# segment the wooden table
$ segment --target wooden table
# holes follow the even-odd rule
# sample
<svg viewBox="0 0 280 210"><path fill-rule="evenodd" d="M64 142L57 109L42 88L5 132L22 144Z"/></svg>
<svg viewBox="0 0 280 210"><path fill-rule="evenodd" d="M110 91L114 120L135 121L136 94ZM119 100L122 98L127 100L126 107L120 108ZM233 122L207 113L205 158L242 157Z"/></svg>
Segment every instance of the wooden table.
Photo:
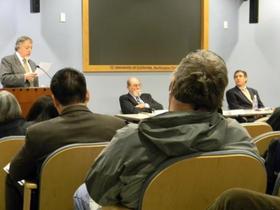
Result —
<svg viewBox="0 0 280 210"><path fill-rule="evenodd" d="M241 109L229 110L225 110L223 111L223 115L226 117L232 117L245 116L243 117L250 116L267 115L269 115L273 113L274 109L270 108L263 108L255 110L251 109Z"/></svg>
<svg viewBox="0 0 280 210"><path fill-rule="evenodd" d="M239 109L233 110L225 110L224 109L223 114L226 118L227 117L249 116L268 115L272 114L274 109L270 108L262 108L264 109L252 110ZM135 114L117 114L114 116L133 122L139 122L139 121L147 118L152 117L157 115L169 111L167 110L156 110L155 112L151 113L144 113L146 112Z"/></svg>

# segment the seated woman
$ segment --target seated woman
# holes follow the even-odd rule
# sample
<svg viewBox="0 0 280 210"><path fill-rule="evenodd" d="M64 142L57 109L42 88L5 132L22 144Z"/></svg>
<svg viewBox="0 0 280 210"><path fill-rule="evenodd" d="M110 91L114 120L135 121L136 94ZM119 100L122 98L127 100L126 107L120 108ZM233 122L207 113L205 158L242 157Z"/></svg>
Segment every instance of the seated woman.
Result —
<svg viewBox="0 0 280 210"><path fill-rule="evenodd" d="M28 121L28 125L47 120L58 116L58 113L53 103L53 101L51 97L49 96L41 96L36 100L30 109L27 115L26 120Z"/></svg>
<svg viewBox="0 0 280 210"><path fill-rule="evenodd" d="M3 90L1 91L0 92L0 138L8 136L17 135L25 135L26 131L26 122L22 117L22 112L19 104L17 100L14 95L7 91Z"/></svg>

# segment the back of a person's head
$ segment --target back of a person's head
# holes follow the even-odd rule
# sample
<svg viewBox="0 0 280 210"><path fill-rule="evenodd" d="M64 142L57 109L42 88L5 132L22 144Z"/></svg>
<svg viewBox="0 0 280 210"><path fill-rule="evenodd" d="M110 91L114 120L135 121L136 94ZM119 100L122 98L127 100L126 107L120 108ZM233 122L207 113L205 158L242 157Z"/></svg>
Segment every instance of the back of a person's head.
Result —
<svg viewBox="0 0 280 210"><path fill-rule="evenodd" d="M225 89L228 83L227 70L226 65L223 59L219 56L213 52L206 50L198 50L188 54L185 58L183 58L176 70L174 74L174 80L171 89L171 93L175 98L177 100L183 103L187 103L192 105L195 110L202 109L209 111L215 111L222 107L222 103Z"/></svg>
<svg viewBox="0 0 280 210"><path fill-rule="evenodd" d="M7 91L3 91L0 91L0 123L1 123L16 119L21 117L21 109L19 104L17 100L14 95Z"/></svg>
<svg viewBox="0 0 280 210"><path fill-rule="evenodd" d="M78 103L82 103L86 102L86 92L87 94L86 81L84 75L80 72L72 68L64 68L56 72L51 81L51 83L50 87L53 94L55 98L61 105L65 106Z"/></svg>
<svg viewBox="0 0 280 210"><path fill-rule="evenodd" d="M30 109L26 118L27 121L33 121L38 122L50 119L55 117L58 116L58 113L55 107L52 99L51 96L41 96L36 100Z"/></svg>

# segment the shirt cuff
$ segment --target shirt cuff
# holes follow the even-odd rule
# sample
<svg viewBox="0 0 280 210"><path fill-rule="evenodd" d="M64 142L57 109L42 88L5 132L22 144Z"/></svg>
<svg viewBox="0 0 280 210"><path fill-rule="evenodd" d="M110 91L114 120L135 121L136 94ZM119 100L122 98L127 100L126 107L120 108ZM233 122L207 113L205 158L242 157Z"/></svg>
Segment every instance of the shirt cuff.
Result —
<svg viewBox="0 0 280 210"><path fill-rule="evenodd" d="M145 108L150 108L150 105L146 103L144 105Z"/></svg>

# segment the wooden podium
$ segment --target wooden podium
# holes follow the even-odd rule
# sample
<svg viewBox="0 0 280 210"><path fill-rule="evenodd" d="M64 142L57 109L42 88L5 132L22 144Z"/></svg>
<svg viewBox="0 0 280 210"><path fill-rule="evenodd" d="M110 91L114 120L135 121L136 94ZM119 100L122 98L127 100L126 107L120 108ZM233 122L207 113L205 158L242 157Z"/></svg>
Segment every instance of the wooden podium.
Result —
<svg viewBox="0 0 280 210"><path fill-rule="evenodd" d="M36 88L4 88L0 90L5 90L11 92L17 99L21 107L23 117L26 117L30 108L31 108L32 104L36 101L38 97L45 95L51 95L51 92L49 88L40 88L34 87Z"/></svg>

